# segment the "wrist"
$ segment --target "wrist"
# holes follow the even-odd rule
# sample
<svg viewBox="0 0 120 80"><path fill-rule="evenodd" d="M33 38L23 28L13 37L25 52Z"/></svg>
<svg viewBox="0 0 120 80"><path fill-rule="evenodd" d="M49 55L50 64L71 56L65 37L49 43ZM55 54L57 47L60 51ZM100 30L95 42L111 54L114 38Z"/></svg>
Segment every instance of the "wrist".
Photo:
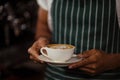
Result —
<svg viewBox="0 0 120 80"><path fill-rule="evenodd" d="M43 39L44 41L45 39L48 44L51 43L51 38L44 36L39 37L37 40Z"/></svg>

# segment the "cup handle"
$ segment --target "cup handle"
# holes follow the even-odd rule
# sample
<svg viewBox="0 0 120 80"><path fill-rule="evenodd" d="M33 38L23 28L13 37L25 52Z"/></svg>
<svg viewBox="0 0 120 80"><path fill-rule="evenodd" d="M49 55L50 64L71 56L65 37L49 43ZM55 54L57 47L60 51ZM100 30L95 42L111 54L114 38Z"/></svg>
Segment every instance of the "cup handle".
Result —
<svg viewBox="0 0 120 80"><path fill-rule="evenodd" d="M42 47L40 50L41 54L46 57L49 58L47 54L45 52L44 54L44 49L47 53L46 47Z"/></svg>

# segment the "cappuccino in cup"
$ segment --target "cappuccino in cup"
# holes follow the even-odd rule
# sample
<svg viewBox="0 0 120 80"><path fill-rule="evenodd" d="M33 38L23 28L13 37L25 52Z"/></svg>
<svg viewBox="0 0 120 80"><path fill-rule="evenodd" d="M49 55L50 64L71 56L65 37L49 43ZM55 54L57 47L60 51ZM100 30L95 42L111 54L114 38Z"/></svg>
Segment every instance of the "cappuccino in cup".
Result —
<svg viewBox="0 0 120 80"><path fill-rule="evenodd" d="M47 45L48 48L59 49L69 49L74 47L74 46L66 44L50 44L52 45Z"/></svg>
<svg viewBox="0 0 120 80"><path fill-rule="evenodd" d="M50 44L45 47L42 47L40 50L41 54L46 57L56 62L64 62L68 60L73 56L75 48L75 46L67 44Z"/></svg>

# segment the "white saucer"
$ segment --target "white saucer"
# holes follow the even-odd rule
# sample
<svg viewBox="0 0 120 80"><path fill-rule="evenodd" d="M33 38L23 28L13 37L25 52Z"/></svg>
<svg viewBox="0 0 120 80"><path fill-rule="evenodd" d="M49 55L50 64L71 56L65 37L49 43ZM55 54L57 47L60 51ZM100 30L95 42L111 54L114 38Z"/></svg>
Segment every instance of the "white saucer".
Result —
<svg viewBox="0 0 120 80"><path fill-rule="evenodd" d="M48 63L49 64L51 64L57 66L63 67L69 65L69 64L77 62L82 60L82 58L73 57L65 62L59 62L53 61L46 57L42 55L40 55L39 58L41 60Z"/></svg>

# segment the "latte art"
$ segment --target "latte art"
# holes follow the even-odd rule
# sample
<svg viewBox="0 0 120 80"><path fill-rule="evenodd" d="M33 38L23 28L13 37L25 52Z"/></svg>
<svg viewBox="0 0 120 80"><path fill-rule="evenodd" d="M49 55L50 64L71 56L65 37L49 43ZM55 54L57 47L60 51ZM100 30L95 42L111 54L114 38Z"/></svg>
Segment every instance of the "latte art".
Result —
<svg viewBox="0 0 120 80"><path fill-rule="evenodd" d="M72 45L62 44L56 44L58 45L54 44L50 44L52 45L48 45L47 47L55 49L69 49L74 47Z"/></svg>

